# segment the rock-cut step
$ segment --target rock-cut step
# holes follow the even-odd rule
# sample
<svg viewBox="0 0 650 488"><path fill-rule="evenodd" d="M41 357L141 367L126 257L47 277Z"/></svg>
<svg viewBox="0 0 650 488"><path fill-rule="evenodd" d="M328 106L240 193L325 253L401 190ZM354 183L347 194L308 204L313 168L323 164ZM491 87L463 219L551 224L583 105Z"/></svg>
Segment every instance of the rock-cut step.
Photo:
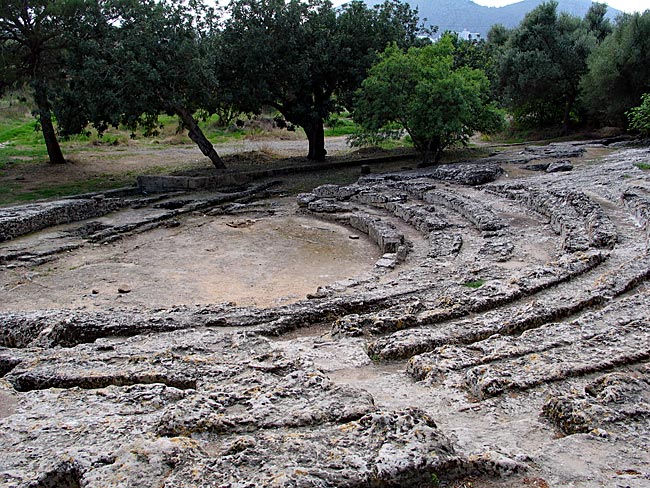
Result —
<svg viewBox="0 0 650 488"><path fill-rule="evenodd" d="M540 327L524 331L521 335L504 335L496 334L479 342L463 345L444 345L432 351L412 357L408 364L408 373L418 380L425 380L429 385L445 379L448 375L474 367L523 357L532 354L570 345L578 341L586 341L610 332L615 324L614 329L634 328L645 320L644 303L649 293L643 293L618 299L602 309L584 313L580 317L568 322L548 323Z"/></svg>
<svg viewBox="0 0 650 488"><path fill-rule="evenodd" d="M631 322L623 327L619 327L589 338L577 340L570 344L529 353L524 356L475 367L468 370L466 374L466 385L471 394L480 400L486 398L500 395L506 392L526 390L540 385L599 372L604 372L650 360L650 322Z"/></svg>
<svg viewBox="0 0 650 488"><path fill-rule="evenodd" d="M580 391L571 390L559 393L549 398L542 408L542 415L548 419L564 434L586 433L598 429L629 431L638 434L635 424L644 424L641 428L647 433L650 429L650 364L647 363L630 371L610 373L599 377L589 383ZM649 441L646 435L645 443Z"/></svg>
<svg viewBox="0 0 650 488"><path fill-rule="evenodd" d="M559 320L607 303L613 298L634 289L640 283L650 278L650 257L645 256L621 264L619 259L612 258L604 264L583 275L546 289L523 302L514 302L495 309L473 318L439 324L433 323L424 327L420 326L407 330L398 331L370 342L367 349L370 356L380 360L396 360L403 359L434 350L442 346L456 344L469 344L483 340L495 334L506 335L516 335L547 323Z"/></svg>
<svg viewBox="0 0 650 488"><path fill-rule="evenodd" d="M533 266L519 270L507 283L497 280L486 283L478 289L472 290L465 286L450 283L442 289L438 288L430 292L431 296L421 296L427 302L421 307L422 311L397 313L393 309L386 314L374 312L362 315L350 315L342 317L333 324L332 331L333 335L345 335L349 336L389 334L370 343L369 350L380 359L401 359L417 353L403 347L412 342L414 336L425 338L430 331L434 346L422 346L426 348L440 345L437 339L451 332L450 337L456 336L453 325L443 330L440 324L462 318L474 313L482 313L512 304L520 300L574 279L598 267L606 260L607 255L597 251L562 256L560 261L548 266ZM416 328L418 331L404 330Z"/></svg>

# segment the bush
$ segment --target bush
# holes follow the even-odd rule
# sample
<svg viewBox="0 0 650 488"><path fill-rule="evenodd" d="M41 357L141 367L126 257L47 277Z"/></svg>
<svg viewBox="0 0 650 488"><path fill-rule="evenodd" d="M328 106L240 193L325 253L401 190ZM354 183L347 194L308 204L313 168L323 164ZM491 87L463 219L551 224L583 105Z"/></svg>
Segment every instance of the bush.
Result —
<svg viewBox="0 0 650 488"><path fill-rule="evenodd" d="M643 137L650 137L650 93L645 93L642 97L642 104L631 109L626 113L629 123L629 127L631 130L638 131Z"/></svg>

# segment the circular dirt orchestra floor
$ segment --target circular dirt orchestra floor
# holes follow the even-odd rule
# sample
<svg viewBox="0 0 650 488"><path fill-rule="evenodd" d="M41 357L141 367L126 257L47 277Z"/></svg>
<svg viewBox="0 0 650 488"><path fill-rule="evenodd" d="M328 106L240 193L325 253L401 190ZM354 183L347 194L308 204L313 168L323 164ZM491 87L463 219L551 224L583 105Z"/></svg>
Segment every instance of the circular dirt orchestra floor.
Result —
<svg viewBox="0 0 650 488"><path fill-rule="evenodd" d="M378 248L364 236L357 236L348 228L335 224L297 215L265 216L221 216L193 215L181 220L178 227L158 229L124 239L115 243L90 248L86 247L66 254L55 261L33 268L18 268L0 271L0 301L4 310L26 310L59 308L131 306L151 308L187 304L204 304L233 301L238 305L264 307L294 302L316 291L317 287L355 276L372 269L379 256Z"/></svg>

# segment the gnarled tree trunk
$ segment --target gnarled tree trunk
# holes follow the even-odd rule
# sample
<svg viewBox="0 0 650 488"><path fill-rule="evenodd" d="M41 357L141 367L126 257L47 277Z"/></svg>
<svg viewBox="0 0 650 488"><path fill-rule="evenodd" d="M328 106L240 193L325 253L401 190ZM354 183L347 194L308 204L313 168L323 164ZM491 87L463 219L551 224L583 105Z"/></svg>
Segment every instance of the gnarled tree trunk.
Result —
<svg viewBox="0 0 650 488"><path fill-rule="evenodd" d="M45 142L50 164L64 164L66 162L61 150L52 121L51 109L45 89L41 82L34 82L34 95L37 108L36 112L38 116Z"/></svg>
<svg viewBox="0 0 650 488"><path fill-rule="evenodd" d="M227 168L225 164L214 148L212 144L205 136L191 113L183 107L177 106L173 109L181 119L183 125L187 128L190 139L195 142L203 154L210 159L216 169L223 169Z"/></svg>
<svg viewBox="0 0 650 488"><path fill-rule="evenodd" d="M322 119L313 120L303 125L302 126L307 136L309 143L309 148L308 159L316 161L324 161L326 157L327 151L325 150L324 123Z"/></svg>

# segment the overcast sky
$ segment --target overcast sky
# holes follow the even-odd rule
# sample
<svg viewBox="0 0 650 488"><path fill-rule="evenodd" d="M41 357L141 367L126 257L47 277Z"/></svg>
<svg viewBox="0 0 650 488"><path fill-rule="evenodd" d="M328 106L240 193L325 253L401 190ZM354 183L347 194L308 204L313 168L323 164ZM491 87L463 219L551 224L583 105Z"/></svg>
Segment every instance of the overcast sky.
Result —
<svg viewBox="0 0 650 488"><path fill-rule="evenodd" d="M641 12L647 9L650 9L650 0L604 0L604 3L606 3L614 8L627 12L632 12L636 11ZM518 0L472 0L477 4L489 6L501 6L516 3ZM340 5L350 0L333 0L334 5Z"/></svg>

